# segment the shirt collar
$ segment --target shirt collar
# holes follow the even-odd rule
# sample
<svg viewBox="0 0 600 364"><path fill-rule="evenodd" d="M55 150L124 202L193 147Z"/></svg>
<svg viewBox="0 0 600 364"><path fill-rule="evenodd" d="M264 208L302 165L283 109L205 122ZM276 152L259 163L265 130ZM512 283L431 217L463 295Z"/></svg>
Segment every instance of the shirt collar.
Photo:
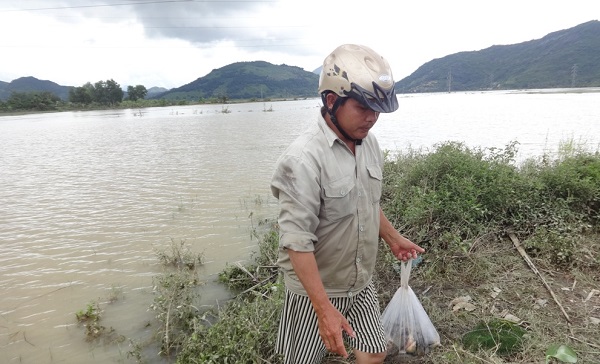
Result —
<svg viewBox="0 0 600 364"><path fill-rule="evenodd" d="M324 134L328 143L329 147L332 147L336 140L338 140L343 143L343 142L328 125L326 121L321 113L319 113L318 120L318 126L320 127Z"/></svg>

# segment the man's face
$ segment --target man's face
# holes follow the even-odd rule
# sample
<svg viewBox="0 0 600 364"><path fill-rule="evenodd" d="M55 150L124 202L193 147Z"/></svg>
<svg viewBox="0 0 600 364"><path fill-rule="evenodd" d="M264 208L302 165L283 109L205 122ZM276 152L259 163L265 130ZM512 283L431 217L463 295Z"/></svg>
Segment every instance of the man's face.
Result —
<svg viewBox="0 0 600 364"><path fill-rule="evenodd" d="M349 98L343 105L339 107L336 116L341 127L354 139L365 139L369 131L374 125L378 119L379 113L374 111L353 99Z"/></svg>

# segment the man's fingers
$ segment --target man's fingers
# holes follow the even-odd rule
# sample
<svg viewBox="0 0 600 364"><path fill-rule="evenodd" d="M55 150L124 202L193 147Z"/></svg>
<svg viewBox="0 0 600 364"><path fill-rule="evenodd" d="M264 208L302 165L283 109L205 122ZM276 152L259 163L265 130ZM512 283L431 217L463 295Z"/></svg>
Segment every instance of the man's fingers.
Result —
<svg viewBox="0 0 600 364"><path fill-rule="evenodd" d="M331 352L342 356L346 358L348 354L345 348L344 342L340 331L338 334L332 337L322 336L322 340L327 350Z"/></svg>
<svg viewBox="0 0 600 364"><path fill-rule="evenodd" d="M348 357L348 355L344 345L343 339L340 331L338 335L335 335L334 340L334 346L331 351L340 355L344 357L344 358Z"/></svg>
<svg viewBox="0 0 600 364"><path fill-rule="evenodd" d="M356 335L350 324L347 321L342 324L342 328L350 337L355 338L356 336Z"/></svg>

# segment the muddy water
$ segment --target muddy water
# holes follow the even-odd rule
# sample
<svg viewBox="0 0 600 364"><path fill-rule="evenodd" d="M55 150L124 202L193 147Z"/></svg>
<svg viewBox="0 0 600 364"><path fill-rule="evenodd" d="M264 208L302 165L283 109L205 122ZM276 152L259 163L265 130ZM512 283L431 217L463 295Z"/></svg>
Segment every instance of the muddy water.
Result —
<svg viewBox="0 0 600 364"><path fill-rule="evenodd" d="M102 324L139 343L149 339L156 328L151 325L152 277L162 271L155 252L169 248L170 243L183 241L207 260L200 273L207 284L202 288L203 305L222 304L229 294L213 281L226 264L247 259L257 243L250 239L250 230L260 218L276 216L276 204L268 189L272 165L288 143L317 117L319 100L229 105L225 114L222 106L191 106L137 110L77 112L0 117L0 363L91 363L134 362L126 355L130 348L128 339L117 346L86 342L83 329L76 324L75 313L97 300L105 311ZM465 141L470 146L499 147L518 139L523 157L556 148L561 140L572 138L593 147L600 143L600 127L597 118L598 93L564 94L463 93L401 96L399 112L382 116L373 130L385 149L426 148L445 140ZM144 353L148 362L161 362L151 349Z"/></svg>
<svg viewBox="0 0 600 364"><path fill-rule="evenodd" d="M171 241L184 241L196 252L204 254L206 261L201 273L208 282L228 263L247 258L256 243L250 239L250 229L260 217L274 217L275 203L269 194L268 185L272 165L286 142L301 130L305 122L313 119L316 102L294 103L279 106L278 112L262 112L262 104L229 106L230 113L222 113L222 107L172 108L137 110L48 114L1 118L2 172L0 181L0 350L6 363L94 362L103 363L126 358L127 341L119 351L112 346L85 343L82 329L76 324L75 313L92 301L99 301L106 310L102 324L139 341L145 340L154 329L145 327L153 316L147 309L152 300L152 277L161 271L155 252L168 248ZM227 297L219 285L207 284L201 294L206 305ZM284 123L291 114L299 118L295 126Z"/></svg>

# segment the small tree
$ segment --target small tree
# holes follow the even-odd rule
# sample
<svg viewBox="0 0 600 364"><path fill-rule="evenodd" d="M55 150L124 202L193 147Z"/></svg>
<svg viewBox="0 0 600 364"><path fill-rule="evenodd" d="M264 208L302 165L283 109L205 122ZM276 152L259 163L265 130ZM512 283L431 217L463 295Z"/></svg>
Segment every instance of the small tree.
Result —
<svg viewBox="0 0 600 364"><path fill-rule="evenodd" d="M95 102L101 104L109 104L108 89L105 81L101 80L95 83L94 82L92 96L93 102Z"/></svg>
<svg viewBox="0 0 600 364"><path fill-rule="evenodd" d="M132 101L135 101L139 99L144 99L148 92L144 85L136 85L135 87L131 86L128 86L127 91L128 95L128 99Z"/></svg>
<svg viewBox="0 0 600 364"><path fill-rule="evenodd" d="M106 94L108 99L108 103L111 105L118 104L122 102L124 93L121 87L117 82L112 79L106 81L105 86L106 84Z"/></svg>
<svg viewBox="0 0 600 364"><path fill-rule="evenodd" d="M69 90L69 101L75 103L86 104L90 104L93 100L94 86L89 82L81 87L74 87Z"/></svg>

